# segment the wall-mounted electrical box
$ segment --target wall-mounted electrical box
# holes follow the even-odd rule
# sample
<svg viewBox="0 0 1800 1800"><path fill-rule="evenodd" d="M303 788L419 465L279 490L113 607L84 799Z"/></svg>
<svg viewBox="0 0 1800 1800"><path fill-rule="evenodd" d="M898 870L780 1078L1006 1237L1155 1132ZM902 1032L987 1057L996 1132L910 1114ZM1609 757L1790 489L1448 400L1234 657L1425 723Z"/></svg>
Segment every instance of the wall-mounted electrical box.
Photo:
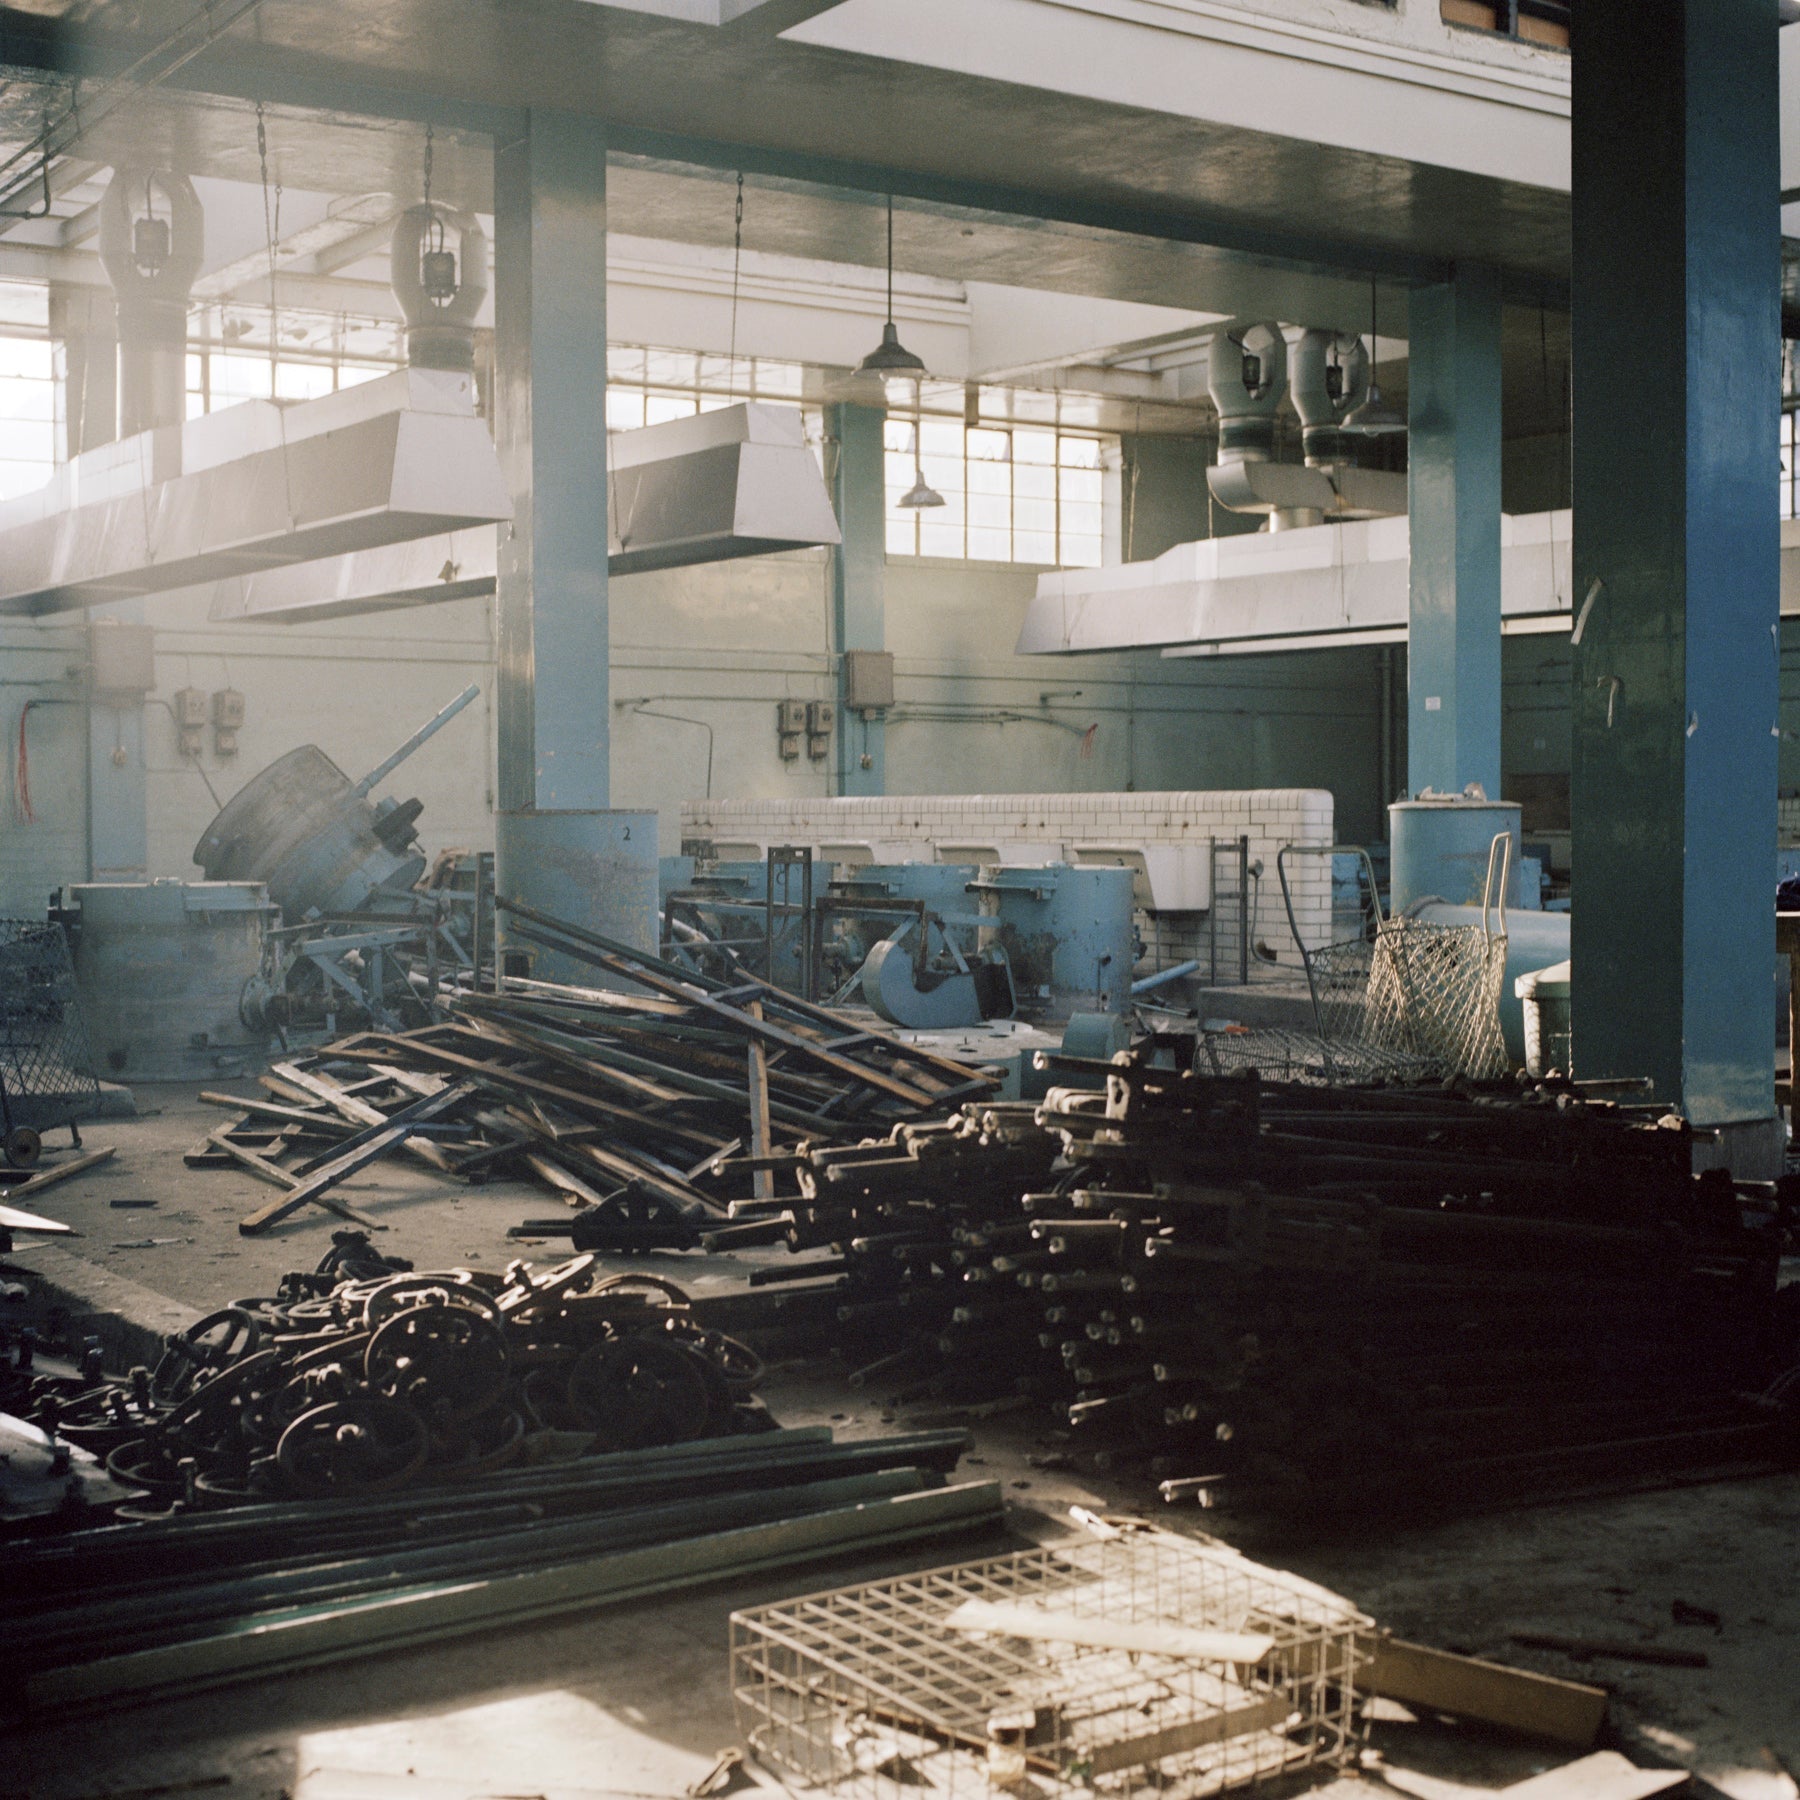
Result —
<svg viewBox="0 0 1800 1800"><path fill-rule="evenodd" d="M816 762L829 756L831 739L829 734L808 733L806 741L808 757Z"/></svg>
<svg viewBox="0 0 1800 1800"><path fill-rule="evenodd" d="M778 748L781 759L786 762L796 761L800 754L802 735L797 732L791 733L783 732L778 737Z"/></svg>
<svg viewBox="0 0 1800 1800"><path fill-rule="evenodd" d="M238 733L243 726L245 715L245 699L242 693L234 689L226 688L214 692L211 697L211 706L215 754L222 757L234 756L238 749Z"/></svg>
<svg viewBox="0 0 1800 1800"><path fill-rule="evenodd" d="M867 714L888 709L894 705L894 656L890 651L848 650L843 653L843 704L849 709Z"/></svg>
<svg viewBox="0 0 1800 1800"><path fill-rule="evenodd" d="M96 621L88 628L88 657L91 687L97 693L142 695L155 689L153 628L147 624L116 621Z"/></svg>
<svg viewBox="0 0 1800 1800"><path fill-rule="evenodd" d="M177 731L179 754L185 757L199 757L203 747L203 735L208 716L210 696L203 690L187 687L176 691L171 704Z"/></svg>
<svg viewBox="0 0 1800 1800"><path fill-rule="evenodd" d="M806 728L807 705L803 700L785 699L778 702L778 734L785 736L802 734Z"/></svg>
<svg viewBox="0 0 1800 1800"><path fill-rule="evenodd" d="M829 736L835 728L836 706L830 701L813 701L808 703L806 710L806 728L809 734L817 736Z"/></svg>

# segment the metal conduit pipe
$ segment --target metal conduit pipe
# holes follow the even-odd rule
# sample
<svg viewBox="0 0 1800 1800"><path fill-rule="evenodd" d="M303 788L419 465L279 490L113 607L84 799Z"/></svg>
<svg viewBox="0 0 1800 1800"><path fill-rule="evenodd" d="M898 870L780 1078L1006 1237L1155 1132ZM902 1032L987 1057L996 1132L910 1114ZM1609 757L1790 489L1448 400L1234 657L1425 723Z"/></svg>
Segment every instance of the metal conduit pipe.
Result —
<svg viewBox="0 0 1800 1800"><path fill-rule="evenodd" d="M127 166L117 170L100 203L98 242L99 258L117 297L119 436L124 437L159 426L182 424L185 416L187 307L204 250L204 218L200 201L188 177L167 171Z"/></svg>
<svg viewBox="0 0 1800 1800"><path fill-rule="evenodd" d="M1290 345L1290 394L1301 421L1306 463L1318 468L1356 461L1355 441L1341 430L1342 420L1366 397L1370 375L1370 359L1362 337L1312 327L1300 332Z"/></svg>

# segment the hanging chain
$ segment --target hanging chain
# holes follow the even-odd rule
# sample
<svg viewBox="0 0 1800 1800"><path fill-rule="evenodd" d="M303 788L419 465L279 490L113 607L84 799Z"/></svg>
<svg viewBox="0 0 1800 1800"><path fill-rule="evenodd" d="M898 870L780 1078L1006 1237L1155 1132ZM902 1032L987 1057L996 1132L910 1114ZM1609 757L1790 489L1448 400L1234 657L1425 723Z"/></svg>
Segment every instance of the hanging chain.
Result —
<svg viewBox="0 0 1800 1800"><path fill-rule="evenodd" d="M424 154L423 177L423 201L426 208L430 210L434 147L434 128L428 121Z"/></svg>
<svg viewBox="0 0 1800 1800"><path fill-rule="evenodd" d="M269 331L269 350L271 399L275 398L278 337L277 245L279 238L280 183L276 183L271 192L264 107L260 101L256 107L256 137L261 181L268 265L270 318Z"/></svg>
<svg viewBox="0 0 1800 1800"><path fill-rule="evenodd" d="M735 392L739 297L744 209L744 173L739 171L736 178L736 193L734 223L734 245L730 337L730 359L728 369L728 394Z"/></svg>

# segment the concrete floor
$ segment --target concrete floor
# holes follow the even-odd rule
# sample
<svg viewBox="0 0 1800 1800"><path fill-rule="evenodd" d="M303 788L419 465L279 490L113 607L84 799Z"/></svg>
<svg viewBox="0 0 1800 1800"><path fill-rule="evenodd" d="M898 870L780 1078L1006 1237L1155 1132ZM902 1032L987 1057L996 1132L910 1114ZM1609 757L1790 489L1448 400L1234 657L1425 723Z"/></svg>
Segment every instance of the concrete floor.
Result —
<svg viewBox="0 0 1800 1800"><path fill-rule="evenodd" d="M1444 1525L1268 1532L1220 1513L1168 1512L1139 1484L1026 1463L1052 1443L1048 1418L1016 1412L974 1422L978 1445L966 1470L1005 1482L1012 1528L1021 1541L1065 1532L1069 1505L1158 1514L1158 1523L1220 1531L1251 1554L1325 1582L1401 1635L1611 1687L1616 1740L1636 1761L1689 1767L1716 1790L1747 1800L1800 1795L1785 1769L1800 1770L1800 1475L1766 1478L1498 1513ZM888 1562L821 1565L553 1623L0 1735L0 1800L60 1800L211 1792L252 1800L461 1800L466 1796L677 1796L737 1737L724 1658L729 1612L799 1592L993 1552L996 1540L963 1540ZM269 1191L243 1172L185 1169L180 1155L228 1114L197 1104L194 1088L142 1088L142 1118L92 1127L88 1143L118 1147L115 1162L46 1192L38 1208L84 1234L50 1249L22 1240L14 1264L74 1274L103 1303L175 1317L269 1289L284 1270L316 1264L337 1221L316 1211L260 1239L240 1239L235 1222ZM460 1190L424 1170L387 1161L342 1191L391 1228L376 1241L424 1267L558 1257L558 1246L508 1243L508 1226L560 1210L550 1195L518 1183ZM1376 1743L1397 1764L1491 1790L1566 1758L1562 1753L1428 1720L1375 1726ZM767 1394L783 1423L831 1422L853 1436L894 1428L881 1403L826 1367L777 1371ZM1704 1671L1569 1659L1512 1645L1510 1632L1531 1629L1698 1648L1710 1659ZM664 1255L635 1260L706 1294L742 1277L744 1258ZM1720 1613L1721 1631L1673 1624L1676 1599ZM154 1199L152 1208L113 1209L114 1199ZM1319 1793L1383 1792L1347 1781Z"/></svg>

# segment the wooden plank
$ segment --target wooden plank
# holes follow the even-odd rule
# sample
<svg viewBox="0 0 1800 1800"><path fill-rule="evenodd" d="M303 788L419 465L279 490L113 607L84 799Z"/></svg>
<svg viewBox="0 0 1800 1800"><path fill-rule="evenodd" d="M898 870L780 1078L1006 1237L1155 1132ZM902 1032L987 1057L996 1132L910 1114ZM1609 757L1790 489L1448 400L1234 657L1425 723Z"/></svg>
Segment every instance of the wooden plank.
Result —
<svg viewBox="0 0 1800 1800"><path fill-rule="evenodd" d="M326 1190L409 1140L409 1126L437 1117L474 1095L475 1089L471 1083L463 1083L417 1101L350 1140L333 1160L309 1174L289 1191L239 1222L242 1235L255 1235L309 1204L326 1204Z"/></svg>
<svg viewBox="0 0 1800 1800"><path fill-rule="evenodd" d="M767 1159L771 1149L771 1128L768 1078L767 1053L760 1040L752 1038L748 1046L749 1143L753 1157ZM774 1176L769 1168L758 1165L753 1167L753 1198L772 1199L775 1194ZM760 1020L764 1014L760 1001L752 1000L745 1009L751 1017Z"/></svg>
<svg viewBox="0 0 1800 1800"><path fill-rule="evenodd" d="M367 1101L346 1091L322 1076L300 1070L290 1062L273 1065L273 1072L278 1078L289 1081L354 1123L364 1126L380 1126L389 1116ZM451 1165L443 1150L429 1139L420 1137L406 1139L405 1148L416 1157L441 1172L449 1173Z"/></svg>
<svg viewBox="0 0 1800 1800"><path fill-rule="evenodd" d="M1579 1748L1594 1744L1605 1720L1608 1697L1606 1690L1384 1636L1374 1641L1372 1658L1355 1679L1358 1690Z"/></svg>
<svg viewBox="0 0 1800 1800"><path fill-rule="evenodd" d="M238 1111L251 1117L274 1119L284 1123L301 1124L324 1133L346 1134L355 1127L339 1115L321 1108L306 1108L203 1090L198 1097L202 1103Z"/></svg>
<svg viewBox="0 0 1800 1800"><path fill-rule="evenodd" d="M298 1177L230 1137L228 1128L218 1128L207 1140L233 1161L264 1181L281 1188L284 1194L290 1194L299 1183ZM370 1230L386 1231L385 1225L335 1197L328 1196L317 1202L336 1215Z"/></svg>
<svg viewBox="0 0 1800 1800"><path fill-rule="evenodd" d="M563 1195L572 1206L598 1205L605 1197L576 1175L549 1157L534 1152L525 1154L524 1161L546 1184Z"/></svg>
<svg viewBox="0 0 1800 1800"><path fill-rule="evenodd" d="M36 1172L18 1184L2 1190L10 1201L38 1193L71 1177L110 1161L116 1154L115 1149L110 1147L85 1153L66 1163Z"/></svg>

